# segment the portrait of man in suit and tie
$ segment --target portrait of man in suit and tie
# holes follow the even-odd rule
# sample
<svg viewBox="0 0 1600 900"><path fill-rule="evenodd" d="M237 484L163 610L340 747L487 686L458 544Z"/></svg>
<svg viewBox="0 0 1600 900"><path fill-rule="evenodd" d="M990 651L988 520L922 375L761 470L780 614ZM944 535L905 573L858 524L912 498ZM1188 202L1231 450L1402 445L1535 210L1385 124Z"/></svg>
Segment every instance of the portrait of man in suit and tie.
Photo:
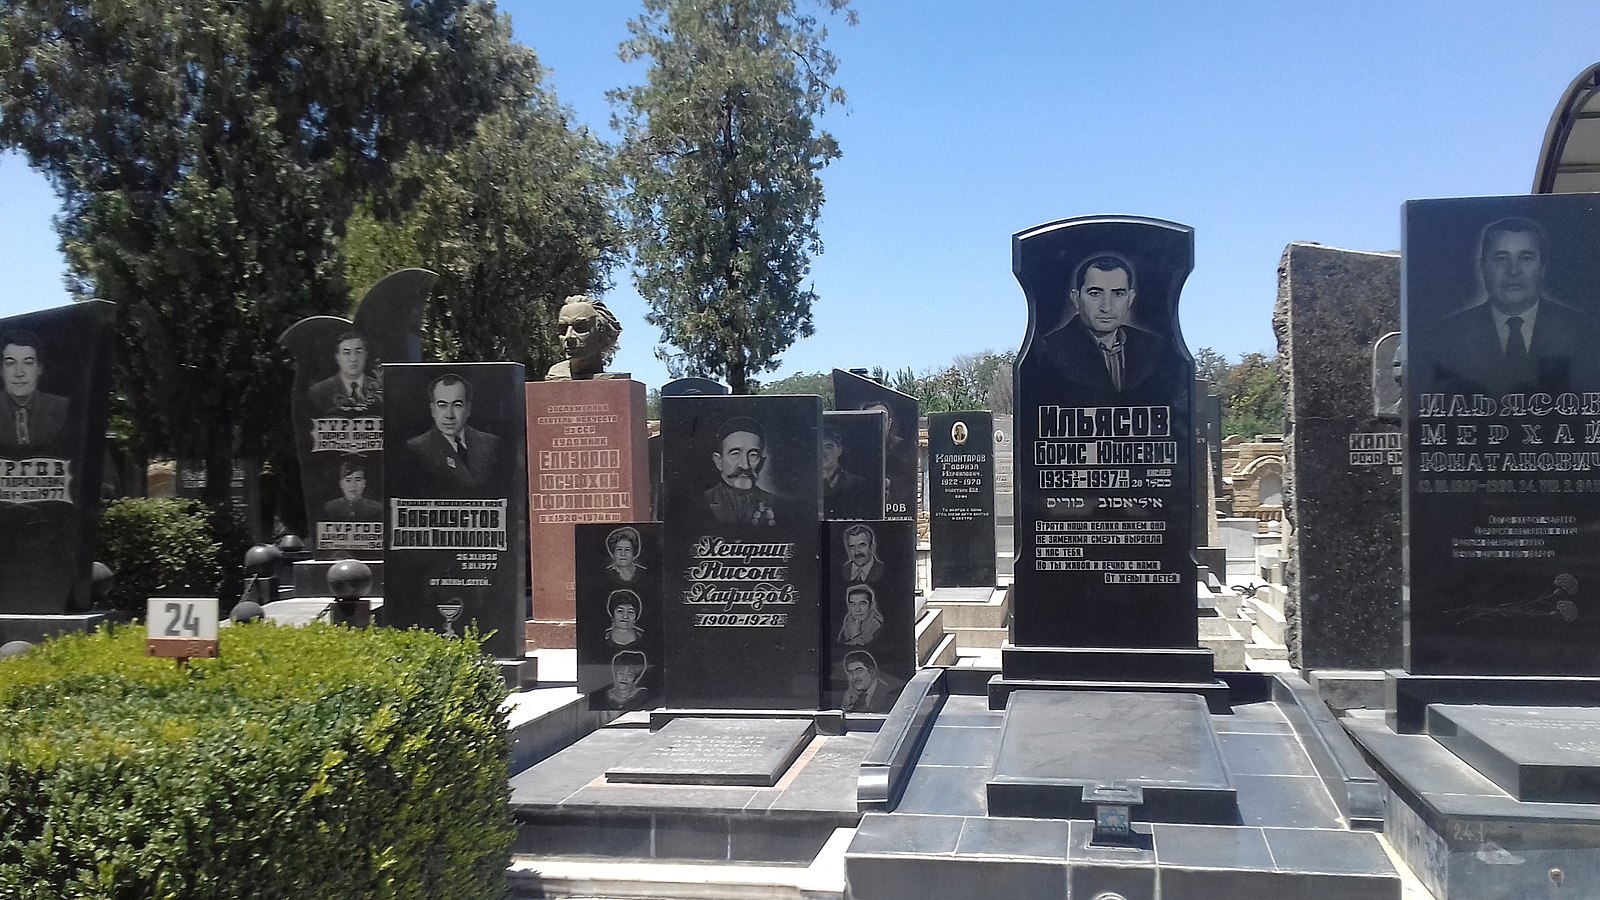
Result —
<svg viewBox="0 0 1600 900"><path fill-rule="evenodd" d="M408 440L405 447L432 494L444 497L496 496L489 478L495 470L499 441L497 436L470 427L472 388L461 376L452 373L435 378L429 385L428 400L434 427L425 433Z"/></svg>
<svg viewBox="0 0 1600 900"><path fill-rule="evenodd" d="M1538 222L1522 216L1495 221L1483 229L1477 262L1482 289L1479 297L1441 319L1435 337L1443 351L1436 355L1437 388L1456 393L1480 392L1496 397L1509 393L1540 391L1554 393L1591 388L1596 332L1591 315L1549 294L1547 278L1550 265L1546 232Z"/></svg>
<svg viewBox="0 0 1600 900"><path fill-rule="evenodd" d="M1115 393L1131 390L1143 382L1158 362L1166 341L1163 337L1130 323L1137 294L1137 280L1133 264L1119 253L1101 252L1088 257L1075 268L1069 293L1073 314L1065 323L1041 336L1039 343L1043 353L1052 358L1053 365L1077 383Z"/></svg>
<svg viewBox="0 0 1600 900"><path fill-rule="evenodd" d="M843 540L846 559L843 565L845 579L852 583L865 584L875 584L882 579L884 572L884 564L878 556L875 533L868 525L861 524L849 527L843 534Z"/></svg>
<svg viewBox="0 0 1600 900"><path fill-rule="evenodd" d="M313 410L317 416L375 416L381 413L382 392L378 380L369 374L367 367L368 353L365 339L353 330L340 335L336 343L335 358L340 370L336 374L313 384L309 389Z"/></svg>
<svg viewBox="0 0 1600 900"><path fill-rule="evenodd" d="M68 398L38 390L40 379L45 370L41 340L30 332L13 331L0 337L0 376L3 380L4 391L0 398L0 452L21 456L59 451L54 445L62 436L67 423Z"/></svg>

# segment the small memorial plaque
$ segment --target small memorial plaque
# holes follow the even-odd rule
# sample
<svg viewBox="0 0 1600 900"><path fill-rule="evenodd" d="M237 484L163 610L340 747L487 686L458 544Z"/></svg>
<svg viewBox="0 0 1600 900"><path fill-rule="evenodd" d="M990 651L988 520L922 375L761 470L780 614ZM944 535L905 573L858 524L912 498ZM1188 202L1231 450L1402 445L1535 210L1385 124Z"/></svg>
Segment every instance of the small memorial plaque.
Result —
<svg viewBox="0 0 1600 900"><path fill-rule="evenodd" d="M811 719L731 719L677 718L655 733L644 747L606 772L607 781L628 783L771 786L777 783L814 736L815 730Z"/></svg>
<svg viewBox="0 0 1600 900"><path fill-rule="evenodd" d="M453 636L472 625L487 636L484 649L498 658L519 659L524 655L526 469L523 409L525 379L522 365L514 363L388 364L381 370L386 389L384 460L388 495L384 623L396 627L422 627Z"/></svg>
<svg viewBox="0 0 1600 900"><path fill-rule="evenodd" d="M1403 332L1406 336L1404 487L1408 614L1407 669L1425 674L1600 675L1600 594L1600 359L1595 300L1600 294L1600 206L1590 194L1412 201L1403 208Z"/></svg>
<svg viewBox="0 0 1600 900"><path fill-rule="evenodd" d="M993 587L997 579L994 498L993 418L989 412L934 413L928 417L929 443L929 498L932 587L945 587Z"/></svg>
<svg viewBox="0 0 1600 900"><path fill-rule="evenodd" d="M1013 266L1028 300L1029 324L1016 375L1016 543L1013 638L1018 645L1143 648L1196 646L1198 637L1192 510L1194 365L1178 329L1178 294L1193 264L1193 232L1186 225L1128 217L1087 217L1043 225L1015 236Z"/></svg>
<svg viewBox="0 0 1600 900"><path fill-rule="evenodd" d="M643 709L660 703L662 636L660 537L657 523L580 524L574 527L574 558L577 593L576 643L578 659L578 691L588 696L591 709Z"/></svg>
<svg viewBox="0 0 1600 900"><path fill-rule="evenodd" d="M1471 706L1432 704L1427 708L1427 731L1440 743L1513 796L1526 802L1600 803L1600 708Z"/></svg>
<svg viewBox="0 0 1600 900"><path fill-rule="evenodd" d="M662 424L665 460L663 544L665 641L667 702L675 706L727 708L817 708L820 700L819 657L820 426L822 401L814 396L665 397Z"/></svg>
<svg viewBox="0 0 1600 900"><path fill-rule="evenodd" d="M872 379L836 368L832 373L835 408L839 410L882 409L888 417L885 447L886 490L885 518L916 518L918 489L918 449L917 430L920 413L916 398L891 389Z"/></svg>
<svg viewBox="0 0 1600 900"><path fill-rule="evenodd" d="M915 523L908 520L827 522L827 615L822 628L831 650L825 706L851 712L888 713L904 685L917 671L915 640Z"/></svg>

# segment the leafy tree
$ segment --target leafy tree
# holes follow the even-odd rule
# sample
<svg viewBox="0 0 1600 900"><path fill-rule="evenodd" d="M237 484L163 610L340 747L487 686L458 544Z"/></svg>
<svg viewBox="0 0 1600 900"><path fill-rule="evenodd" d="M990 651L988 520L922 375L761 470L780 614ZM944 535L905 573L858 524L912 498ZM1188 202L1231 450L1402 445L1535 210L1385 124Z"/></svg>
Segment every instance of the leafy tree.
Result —
<svg viewBox="0 0 1600 900"><path fill-rule="evenodd" d="M1197 377L1206 379L1211 382L1213 386L1219 385L1231 367L1227 360L1226 356L1209 347L1203 347L1194 355Z"/></svg>
<svg viewBox="0 0 1600 900"><path fill-rule="evenodd" d="M567 128L567 112L543 89L529 102L498 111L480 120L470 141L441 154L418 153L404 168L415 181L425 185L413 208L399 219L384 223L369 211L356 215L345 247L355 294L396 268L419 265L440 273L429 307L429 337L434 356L445 359L521 361L535 379L561 358L554 325L561 303L571 295L601 291L620 256L621 235L610 205L612 190L605 147L586 130Z"/></svg>
<svg viewBox="0 0 1600 900"><path fill-rule="evenodd" d="M1260 353L1249 353L1242 356L1239 363L1230 367L1222 376L1218 385L1223 404L1223 434L1251 436L1263 433L1278 433L1282 431L1285 414L1280 362L1277 356L1268 357Z"/></svg>
<svg viewBox="0 0 1600 900"><path fill-rule="evenodd" d="M132 0L6 0L0 25L0 142L21 149L49 178L65 203L58 225L77 293L120 303L118 377L145 449L208 460L208 503L224 503L231 457L285 449L289 372L274 342L283 329L305 315L345 311L348 301L338 248L344 225L358 199L389 194L397 162L413 147L449 147L483 114L531 94L532 53L511 43L509 23L480 0L412 0L406 3L348 3L337 0L198 0L166 5Z"/></svg>
<svg viewBox="0 0 1600 900"><path fill-rule="evenodd" d="M926 371L920 376L913 375L910 369L903 369L892 378L894 388L918 398L923 413L972 410L990 410L998 414L1009 414L1011 410L1011 373L1015 358L1014 350L998 354L989 349L978 353L960 355L946 367Z"/></svg>
<svg viewBox="0 0 1600 900"><path fill-rule="evenodd" d="M798 373L776 381L760 384L758 392L762 394L813 394L822 397L824 409L831 410L835 408L834 403L831 373Z"/></svg>
<svg viewBox="0 0 1600 900"><path fill-rule="evenodd" d="M636 285L650 307L647 319L678 352L657 350L675 375L702 375L726 381L735 394L750 393L753 376L777 367L780 353L813 331L811 308L817 295L803 284L812 256L823 249L815 225L824 199L819 170L841 155L835 139L814 123L829 104L843 101L843 93L832 84L838 61L824 46L827 31L794 0L644 0L644 13L628 25L632 37L619 48L623 61L651 60L645 83L610 93L619 111L613 123L623 134L621 158L629 191L624 202L637 265ZM846 10L849 0L821 0L830 11Z"/></svg>

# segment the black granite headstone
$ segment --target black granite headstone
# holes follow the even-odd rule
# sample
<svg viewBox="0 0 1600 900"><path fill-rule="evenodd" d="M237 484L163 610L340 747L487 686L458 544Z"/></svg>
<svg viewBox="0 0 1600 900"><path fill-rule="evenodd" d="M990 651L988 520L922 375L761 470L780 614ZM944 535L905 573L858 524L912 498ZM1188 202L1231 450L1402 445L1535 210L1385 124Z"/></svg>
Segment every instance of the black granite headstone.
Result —
<svg viewBox="0 0 1600 900"><path fill-rule="evenodd" d="M997 578L994 502L993 416L986 411L935 413L928 417L929 503L932 587L994 587Z"/></svg>
<svg viewBox="0 0 1600 900"><path fill-rule="evenodd" d="M891 389L869 378L835 368L831 373L835 406L837 410L882 409L888 416L888 434L885 446L886 492L885 518L917 518L918 475L918 442L917 429L920 413L916 398Z"/></svg>
<svg viewBox="0 0 1600 900"><path fill-rule="evenodd" d="M662 423L665 463L663 534L666 689L670 705L715 708L815 708L819 705L820 489L819 469L821 400L813 396L665 397Z"/></svg>
<svg viewBox="0 0 1600 900"><path fill-rule="evenodd" d="M4 552L0 552L0 615L66 614L90 609L91 577L100 494L109 379L108 352L116 305L105 301L89 301L0 320L0 468L0 534L6 535Z"/></svg>
<svg viewBox="0 0 1600 900"><path fill-rule="evenodd" d="M376 559L382 553L384 500L383 425L385 391L381 363L420 363L422 312L437 275L422 269L405 269L383 278L366 293L352 321L334 316L308 317L289 327L279 340L295 357L296 370L291 409L310 536L308 540L320 560L353 557Z"/></svg>
<svg viewBox="0 0 1600 900"><path fill-rule="evenodd" d="M472 624L490 636L484 650L501 659L519 659L524 655L527 560L526 457L524 367L517 363L386 364L380 373L387 390L384 411L384 475L389 488L384 559L386 574L384 624L401 628L417 626L451 635Z"/></svg>
<svg viewBox="0 0 1600 900"><path fill-rule="evenodd" d="M904 685L917 671L915 639L915 524L907 519L852 522L830 522L827 526L826 560L827 607L823 627L824 646L831 647L825 705L851 712L888 712Z"/></svg>
<svg viewBox="0 0 1600 900"><path fill-rule="evenodd" d="M1592 195L1539 195L1514 197L1413 201L1403 207L1403 333L1405 337L1405 500L1409 631L1406 658L1409 671L1430 674L1600 674L1600 504L1600 335L1595 326L1595 297L1600 294L1600 203Z"/></svg>
<svg viewBox="0 0 1600 900"><path fill-rule="evenodd" d="M1014 236L1012 265L1029 303L1029 327L1017 366L1015 392L1017 483L1013 639L1017 645L1144 648L1197 646L1197 627L1191 482L1193 365L1179 328L1177 299L1193 263L1193 229L1165 221L1127 217L1087 217L1046 224Z"/></svg>
<svg viewBox="0 0 1600 900"><path fill-rule="evenodd" d="M662 385L660 392L661 397L694 396L724 396L730 394L730 388L714 380L701 377L686 377L670 381Z"/></svg>
<svg viewBox="0 0 1600 900"><path fill-rule="evenodd" d="M662 696L662 642L661 567L659 526L654 523L595 523L575 525L574 535L578 680L578 691L586 695L591 709L641 709L658 705Z"/></svg>
<svg viewBox="0 0 1600 900"><path fill-rule="evenodd" d="M262 538L259 479L255 460L235 459L232 463L231 475L228 492L229 507L235 519L247 527L253 540ZM204 460L180 458L177 462L175 492L178 497L199 500L203 498L208 478Z"/></svg>
<svg viewBox="0 0 1600 900"><path fill-rule="evenodd" d="M820 462L822 482L824 518L834 520L857 519L880 519L884 517L885 477L884 452L887 416L883 411L875 409L855 411L828 411L824 413Z"/></svg>

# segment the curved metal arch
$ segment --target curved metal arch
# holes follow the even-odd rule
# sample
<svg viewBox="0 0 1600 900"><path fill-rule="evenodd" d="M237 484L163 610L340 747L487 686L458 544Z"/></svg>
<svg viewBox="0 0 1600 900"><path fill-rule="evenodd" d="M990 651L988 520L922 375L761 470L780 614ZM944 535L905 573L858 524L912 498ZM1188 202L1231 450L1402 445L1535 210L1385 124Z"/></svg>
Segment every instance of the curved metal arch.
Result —
<svg viewBox="0 0 1600 900"><path fill-rule="evenodd" d="M1534 180L1533 193L1553 193L1600 192L1600 62L1578 76L1567 88L1547 128Z"/></svg>

